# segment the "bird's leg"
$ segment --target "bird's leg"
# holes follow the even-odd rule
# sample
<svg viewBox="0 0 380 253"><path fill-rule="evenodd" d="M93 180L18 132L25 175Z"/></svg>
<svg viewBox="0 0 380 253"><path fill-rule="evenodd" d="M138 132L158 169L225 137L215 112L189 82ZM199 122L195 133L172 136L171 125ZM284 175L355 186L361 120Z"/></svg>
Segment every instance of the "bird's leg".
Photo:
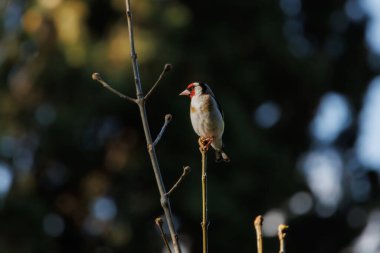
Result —
<svg viewBox="0 0 380 253"><path fill-rule="evenodd" d="M204 137L199 137L198 141L199 147L203 149L204 145L203 143L204 141Z"/></svg>
<svg viewBox="0 0 380 253"><path fill-rule="evenodd" d="M198 140L199 145L203 150L207 151L213 140L213 138L211 137L200 137Z"/></svg>
<svg viewBox="0 0 380 253"><path fill-rule="evenodd" d="M204 147L207 151L209 148L209 147L212 143L213 142L213 138L211 137L207 138L206 137L205 143L205 147Z"/></svg>

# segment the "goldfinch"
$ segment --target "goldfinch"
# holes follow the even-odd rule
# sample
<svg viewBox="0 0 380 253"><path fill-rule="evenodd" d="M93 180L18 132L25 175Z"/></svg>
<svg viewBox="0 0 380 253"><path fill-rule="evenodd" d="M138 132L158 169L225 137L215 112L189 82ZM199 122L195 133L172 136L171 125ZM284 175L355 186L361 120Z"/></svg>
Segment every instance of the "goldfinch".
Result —
<svg viewBox="0 0 380 253"><path fill-rule="evenodd" d="M223 112L211 89L206 83L200 82L194 82L189 84L185 90L178 95L188 96L191 100L190 107L190 116L193 129L200 138L200 143L205 144L206 149L210 145L215 151L217 162L223 161L226 162L230 162L229 158L223 149L223 144L222 137L224 130L224 117Z"/></svg>

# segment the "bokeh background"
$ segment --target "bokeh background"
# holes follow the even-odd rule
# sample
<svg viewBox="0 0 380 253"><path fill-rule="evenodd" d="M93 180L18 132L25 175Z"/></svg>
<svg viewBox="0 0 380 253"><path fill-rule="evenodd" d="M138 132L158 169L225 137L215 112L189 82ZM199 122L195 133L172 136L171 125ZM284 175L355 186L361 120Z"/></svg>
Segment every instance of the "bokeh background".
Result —
<svg viewBox="0 0 380 253"><path fill-rule="evenodd" d="M231 1L131 0L134 13L136 44L144 91L149 90L166 62L172 63L174 68L165 78L148 103L148 111L153 137L160 131L165 113L173 114L173 120L158 146L158 155L166 187L170 188L182 172L183 165L191 165L192 172L172 196L172 206L184 252L200 252L201 239L200 158L197 141L189 120L189 100L178 95L191 81L204 81L212 87L224 109L226 122L225 145L232 162L228 164L215 164L210 152L209 177L210 252L256 252L256 241L252 221L256 215L264 215L264 246L267 253L279 251L276 233L277 225L284 222L290 225L287 246L289 252L330 253L380 253L380 218L379 195L380 151L380 50L380 0L346 0L324 1L302 0L237 0ZM163 213L147 152L137 107L111 94L91 79L92 72L99 72L115 88L129 95L134 95L124 0L1 0L0 5L0 235L0 251L6 253L53 252L92 252L101 253L134 252L163 252L163 243L153 221Z"/></svg>

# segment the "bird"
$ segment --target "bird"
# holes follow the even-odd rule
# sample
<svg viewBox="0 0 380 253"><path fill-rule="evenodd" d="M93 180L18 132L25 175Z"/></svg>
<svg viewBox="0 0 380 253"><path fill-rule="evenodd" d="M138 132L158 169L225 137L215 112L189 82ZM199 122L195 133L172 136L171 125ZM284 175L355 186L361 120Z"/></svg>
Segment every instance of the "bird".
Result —
<svg viewBox="0 0 380 253"><path fill-rule="evenodd" d="M190 106L190 117L193 128L196 134L200 137L199 140L200 145L207 149L210 145L215 151L216 158L215 161L218 162L222 161L229 162L230 160L228 156L224 151L224 147L222 137L224 130L224 115L220 105L210 87L205 82L193 82L188 85L186 89L178 95L187 96L191 99Z"/></svg>

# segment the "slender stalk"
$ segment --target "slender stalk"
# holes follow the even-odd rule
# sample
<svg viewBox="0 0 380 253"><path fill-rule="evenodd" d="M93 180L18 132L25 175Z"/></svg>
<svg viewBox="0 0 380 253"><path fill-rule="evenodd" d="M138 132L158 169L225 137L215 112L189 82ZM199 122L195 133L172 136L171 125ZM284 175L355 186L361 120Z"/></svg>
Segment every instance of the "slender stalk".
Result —
<svg viewBox="0 0 380 253"><path fill-rule="evenodd" d="M130 0L126 0L126 10L128 25L129 36L131 55L133 72L135 81L137 101L143 126L145 136L149 154L157 185L160 195L160 200L162 208L163 208L166 220L168 226L172 241L174 250L177 253L181 253L180 244L179 246L178 238L174 226L170 204L169 198L166 194L165 186L164 185L159 166L156 154L155 146L153 145L147 115L145 104L145 101L142 89L137 57L134 44L134 37L133 30L132 15L130 5Z"/></svg>
<svg viewBox="0 0 380 253"><path fill-rule="evenodd" d="M256 231L257 241L257 249L258 253L262 253L263 251L262 228L263 221L263 217L260 215L255 218L254 225Z"/></svg>
<svg viewBox="0 0 380 253"><path fill-rule="evenodd" d="M285 243L286 231L289 227L289 226L284 224L280 224L278 228L278 236L280 243L280 248L279 253L286 253L285 248Z"/></svg>
<svg viewBox="0 0 380 253"><path fill-rule="evenodd" d="M202 235L203 243L202 245L203 253L207 253L208 251L208 218L207 197L207 149L201 146L200 151L202 155L202 174L201 178L202 182L202 220L201 224L202 230Z"/></svg>

